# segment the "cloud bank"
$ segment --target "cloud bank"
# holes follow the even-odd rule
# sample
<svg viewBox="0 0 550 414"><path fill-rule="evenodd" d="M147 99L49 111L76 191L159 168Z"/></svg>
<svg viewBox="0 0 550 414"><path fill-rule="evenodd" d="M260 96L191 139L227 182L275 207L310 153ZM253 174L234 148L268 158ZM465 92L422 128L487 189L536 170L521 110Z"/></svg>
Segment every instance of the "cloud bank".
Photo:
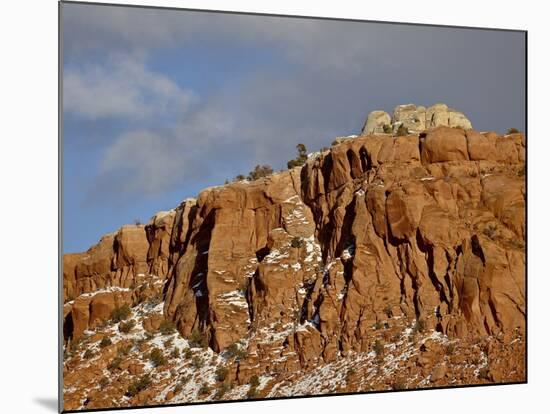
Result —
<svg viewBox="0 0 550 414"><path fill-rule="evenodd" d="M479 129L516 127L523 128L523 36L513 33L316 20L94 6L64 5L66 68L64 78L64 111L75 119L100 121L111 118L128 122L127 128L113 137L104 149L90 193L97 198L106 193L111 197L154 196L198 183L218 183L240 172L246 173L257 163L269 163L280 169L292 155L296 143L303 142L312 150L328 145L337 134L358 133L367 112L376 109L390 110L397 104L413 102L426 105L443 101L466 113ZM178 68L192 72L197 84L179 76ZM247 69L233 75L232 67L244 65ZM221 80L215 87L206 88L214 78ZM256 57L265 55L269 58L254 64ZM193 68L207 67L202 73L193 73Z"/></svg>

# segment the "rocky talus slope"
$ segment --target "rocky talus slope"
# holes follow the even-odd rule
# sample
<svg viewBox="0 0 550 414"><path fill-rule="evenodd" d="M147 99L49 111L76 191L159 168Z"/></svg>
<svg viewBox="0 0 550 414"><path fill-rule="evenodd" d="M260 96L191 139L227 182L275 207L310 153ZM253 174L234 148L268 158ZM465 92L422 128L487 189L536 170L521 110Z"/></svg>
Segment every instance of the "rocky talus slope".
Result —
<svg viewBox="0 0 550 414"><path fill-rule="evenodd" d="M130 225L108 235L86 252L64 256L65 409L177 403L217 399L235 399L518 381L525 381L525 137L520 133L503 136L457 127L437 126L418 133L401 136L379 133L341 139L327 151L311 154L304 165L251 182L243 181L206 189L195 198L186 200L173 211L157 213L147 225Z"/></svg>

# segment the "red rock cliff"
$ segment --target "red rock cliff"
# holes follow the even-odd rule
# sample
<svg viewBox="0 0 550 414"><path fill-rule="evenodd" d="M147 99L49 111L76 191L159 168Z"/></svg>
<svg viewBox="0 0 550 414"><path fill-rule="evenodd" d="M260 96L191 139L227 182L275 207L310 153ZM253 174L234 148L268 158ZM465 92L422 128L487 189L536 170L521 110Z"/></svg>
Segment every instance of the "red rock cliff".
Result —
<svg viewBox="0 0 550 414"><path fill-rule="evenodd" d="M132 290L144 282L152 284L162 281L160 288L149 291L163 296L165 317L174 321L184 338L196 331L203 333L210 347L218 352L241 339L248 349L251 364L314 366L321 359L328 363L340 353L370 349L372 326L397 317L416 320L451 337L484 336L508 336L525 329L525 143L523 134L501 136L456 128L439 127L420 134L407 136L369 135L346 140L321 153L311 156L305 165L252 182L243 181L204 190L197 198L184 201L175 211L157 214L147 226L124 226L115 234L107 235L85 253L64 255L64 279L66 335L78 335L89 325L108 317L108 312L97 311L90 298L72 300L86 293L107 289L107 310L123 302L138 303L142 295ZM117 292L113 287L128 289L130 293Z"/></svg>

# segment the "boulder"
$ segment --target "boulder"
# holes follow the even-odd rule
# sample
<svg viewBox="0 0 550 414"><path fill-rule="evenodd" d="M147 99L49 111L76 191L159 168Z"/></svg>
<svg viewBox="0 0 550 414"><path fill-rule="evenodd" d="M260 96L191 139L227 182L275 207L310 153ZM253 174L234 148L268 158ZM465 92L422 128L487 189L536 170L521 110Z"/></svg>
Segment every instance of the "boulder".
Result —
<svg viewBox="0 0 550 414"><path fill-rule="evenodd" d="M391 128L391 117L386 111L377 110L369 113L369 114L362 130L361 135L378 134L382 133L386 133L385 127Z"/></svg>

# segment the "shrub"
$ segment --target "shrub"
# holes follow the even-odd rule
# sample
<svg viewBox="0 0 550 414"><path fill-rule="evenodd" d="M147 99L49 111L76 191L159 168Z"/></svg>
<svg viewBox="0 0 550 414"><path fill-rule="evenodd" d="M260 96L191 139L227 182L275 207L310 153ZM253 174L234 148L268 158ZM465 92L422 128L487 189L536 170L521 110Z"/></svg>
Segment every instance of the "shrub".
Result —
<svg viewBox="0 0 550 414"><path fill-rule="evenodd" d="M295 248L299 248L303 247L305 243L303 239L300 237L294 237L291 241L290 243L291 247Z"/></svg>
<svg viewBox="0 0 550 414"><path fill-rule="evenodd" d="M383 356L384 352L384 347L383 343L379 340L377 339L374 344L373 349L377 357L379 357Z"/></svg>
<svg viewBox="0 0 550 414"><path fill-rule="evenodd" d="M418 319L416 322L414 327L413 328L413 332L416 333L423 333L426 329L426 322L422 319Z"/></svg>
<svg viewBox="0 0 550 414"><path fill-rule="evenodd" d="M171 357L174 358L178 358L180 357L180 353L179 348L175 347L174 347L171 353Z"/></svg>
<svg viewBox="0 0 550 414"><path fill-rule="evenodd" d="M199 395L205 395L210 393L210 388L207 384L203 384L200 388L198 392Z"/></svg>
<svg viewBox="0 0 550 414"><path fill-rule="evenodd" d="M453 343L449 343L446 347L445 351L448 356L453 355L455 351L455 344Z"/></svg>
<svg viewBox="0 0 550 414"><path fill-rule="evenodd" d="M118 348L117 353L119 355L124 355L124 356L128 355L133 347L133 345L131 344L126 344L128 345L123 345Z"/></svg>
<svg viewBox="0 0 550 414"><path fill-rule="evenodd" d="M249 181L253 181L270 175L273 174L273 170L271 166L267 165L256 165L252 171L249 174L247 178Z"/></svg>
<svg viewBox="0 0 550 414"><path fill-rule="evenodd" d="M407 389L407 386L405 382L401 379L397 379L392 385L392 389L395 390L403 390Z"/></svg>
<svg viewBox="0 0 550 414"><path fill-rule="evenodd" d="M101 389L104 389L109 383L109 381L107 377L102 377L99 381L99 385Z"/></svg>
<svg viewBox="0 0 550 414"><path fill-rule="evenodd" d="M103 337L99 344L100 348L104 348L110 345L112 345L112 343L111 339L105 336L106 337Z"/></svg>
<svg viewBox="0 0 550 414"><path fill-rule="evenodd" d="M201 332L198 330L194 330L188 339L189 346L192 348L206 348L208 344L206 336Z"/></svg>
<svg viewBox="0 0 550 414"><path fill-rule="evenodd" d="M228 373L228 369L224 367L218 367L215 373L216 377L216 380L219 382L224 382L227 377Z"/></svg>
<svg viewBox="0 0 550 414"><path fill-rule="evenodd" d="M485 366L479 369L478 377L481 379L485 379L488 380L490 371L488 366Z"/></svg>
<svg viewBox="0 0 550 414"><path fill-rule="evenodd" d="M391 125L387 124L384 124L383 127L383 132L389 134L393 133L392 132L392 128Z"/></svg>
<svg viewBox="0 0 550 414"><path fill-rule="evenodd" d="M250 379L249 383L251 386L252 387L257 387L259 384L259 377L257 375L253 375Z"/></svg>
<svg viewBox="0 0 550 414"><path fill-rule="evenodd" d="M130 316L132 312L128 304L124 304L124 305L120 307L116 307L112 312L111 315L111 319L115 322L119 322L125 320Z"/></svg>
<svg viewBox="0 0 550 414"><path fill-rule="evenodd" d="M184 351L184 356L186 359L190 359L193 355L193 354L190 348L186 348Z"/></svg>
<svg viewBox="0 0 550 414"><path fill-rule="evenodd" d="M128 333L134 328L136 324L135 320L131 320L127 322L120 322L118 328L120 332L124 333Z"/></svg>
<svg viewBox="0 0 550 414"><path fill-rule="evenodd" d="M157 293L148 299L147 302L149 305L154 306L155 306L159 304L163 301L163 296L161 292Z"/></svg>
<svg viewBox="0 0 550 414"><path fill-rule="evenodd" d="M384 325L383 325L381 321L377 321L374 325L375 326L373 326L375 330L379 330L383 328Z"/></svg>
<svg viewBox="0 0 550 414"><path fill-rule="evenodd" d="M134 224L137 226L141 225L142 223L140 219L139 218L135 218L137 219L134 219Z"/></svg>
<svg viewBox="0 0 550 414"><path fill-rule="evenodd" d="M218 388L213 398L217 400L218 399L222 398L225 393L231 389L231 385L226 383L222 383Z"/></svg>
<svg viewBox="0 0 550 414"><path fill-rule="evenodd" d="M233 181L237 182L240 181L246 180L246 177L244 175L240 174L236 176Z"/></svg>
<svg viewBox="0 0 550 414"><path fill-rule="evenodd" d="M225 351L228 358L234 358L238 361L245 359L248 355L246 351L240 348L237 344L238 343L233 343L227 347Z"/></svg>
<svg viewBox="0 0 550 414"><path fill-rule="evenodd" d="M307 160L307 150L305 145L300 143L296 146L297 152L297 156L293 159L288 161L287 164L288 169L290 169L298 166L302 166Z"/></svg>
<svg viewBox="0 0 550 414"><path fill-rule="evenodd" d="M114 370L119 368L121 363L122 363L122 358L117 356L112 360L111 360L107 366L107 369L110 371Z"/></svg>
<svg viewBox="0 0 550 414"><path fill-rule="evenodd" d="M255 387L251 387L248 391L246 395L248 399L252 399L256 397L257 395L257 389Z"/></svg>
<svg viewBox="0 0 550 414"><path fill-rule="evenodd" d="M509 128L507 132L507 134L513 134L521 132L516 128Z"/></svg>
<svg viewBox="0 0 550 414"><path fill-rule="evenodd" d="M135 396L136 395L140 392L148 388L151 383L151 381L149 375L144 375L139 379L133 382L129 387L126 393L126 396L131 397Z"/></svg>
<svg viewBox="0 0 550 414"><path fill-rule="evenodd" d="M172 346L173 342L173 338L169 338L167 339L163 342L163 346L166 348L170 348Z"/></svg>
<svg viewBox="0 0 550 414"><path fill-rule="evenodd" d="M162 366L160 365L164 365L168 362L167 361L161 350L157 348L155 348L150 352L149 357L149 359L155 367Z"/></svg>
<svg viewBox="0 0 550 414"><path fill-rule="evenodd" d="M398 128L396 132L396 136L404 136L409 134L408 128L401 124Z"/></svg>
<svg viewBox="0 0 550 414"><path fill-rule="evenodd" d="M159 328L159 332L164 335L168 335L173 334L176 329L176 324L172 321L168 319L164 319L160 324Z"/></svg>
<svg viewBox="0 0 550 414"><path fill-rule="evenodd" d="M192 363L194 367L198 369L203 367L204 366L204 362L202 358L198 356L194 356L192 359Z"/></svg>
<svg viewBox="0 0 550 414"><path fill-rule="evenodd" d="M496 225L491 224L486 228L483 230L483 234L492 240L495 238L497 229Z"/></svg>

